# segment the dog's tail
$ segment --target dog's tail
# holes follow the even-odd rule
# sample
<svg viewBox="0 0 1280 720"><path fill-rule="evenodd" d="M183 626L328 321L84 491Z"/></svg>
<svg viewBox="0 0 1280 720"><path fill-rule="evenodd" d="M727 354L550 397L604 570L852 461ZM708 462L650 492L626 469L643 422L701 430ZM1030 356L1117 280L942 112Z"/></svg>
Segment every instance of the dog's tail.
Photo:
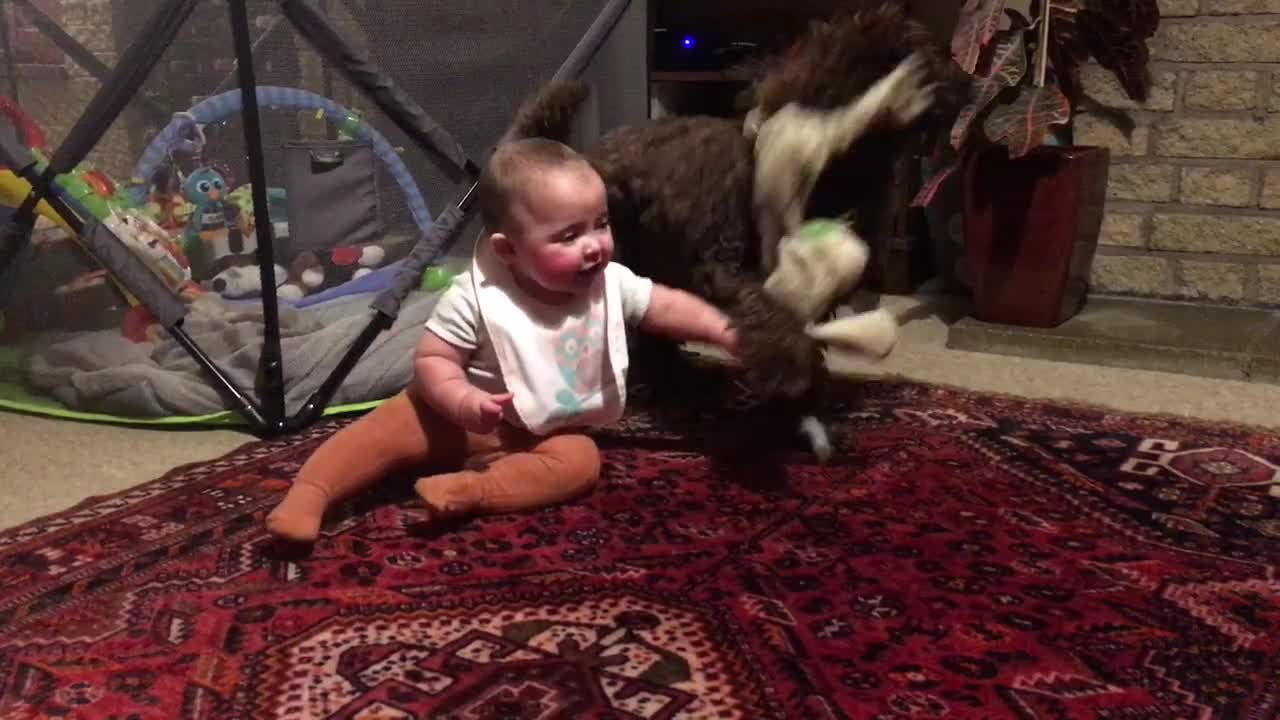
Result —
<svg viewBox="0 0 1280 720"><path fill-rule="evenodd" d="M547 138L567 142L575 115L590 93L587 83L577 80L549 83L529 97L519 109L512 124L504 136L502 141L511 141L533 137Z"/></svg>

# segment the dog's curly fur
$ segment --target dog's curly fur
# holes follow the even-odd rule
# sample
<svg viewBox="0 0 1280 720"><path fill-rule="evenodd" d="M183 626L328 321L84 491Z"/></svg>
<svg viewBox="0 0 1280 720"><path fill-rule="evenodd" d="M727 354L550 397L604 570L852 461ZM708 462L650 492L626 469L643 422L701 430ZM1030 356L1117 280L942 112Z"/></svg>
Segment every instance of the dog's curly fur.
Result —
<svg viewBox="0 0 1280 720"><path fill-rule="evenodd" d="M616 128L584 153L608 186L610 211L620 260L642 276L695 293L724 309L738 328L742 358L755 391L790 406L814 402L826 370L819 346L805 334L802 321L763 292L758 238L752 209L753 141L744 134L739 120L697 116L668 118ZM921 25L907 18L896 4L849 13L815 24L778 58L757 65L758 78L747 91L766 116L789 102L832 108L854 99L913 52L924 53L942 98L959 98L951 60ZM893 166L909 135L904 128L875 129L829 168L814 191L809 216L852 216L860 232L867 235L866 221L880 213L886 186L893 181ZM526 102L506 138L537 136L567 139L573 112L587 95L587 87L577 81L548 85Z"/></svg>

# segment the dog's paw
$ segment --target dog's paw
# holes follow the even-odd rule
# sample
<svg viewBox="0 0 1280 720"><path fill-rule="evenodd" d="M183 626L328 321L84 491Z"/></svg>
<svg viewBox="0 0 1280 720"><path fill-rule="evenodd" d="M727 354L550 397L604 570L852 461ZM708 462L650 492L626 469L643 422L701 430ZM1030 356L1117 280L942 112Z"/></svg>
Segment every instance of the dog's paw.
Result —
<svg viewBox="0 0 1280 720"><path fill-rule="evenodd" d="M895 69L876 83L867 94L875 96L880 105L880 110L901 125L908 125L929 109L935 101L936 83L928 83L928 68L924 58L920 53L914 53L899 64Z"/></svg>
<svg viewBox="0 0 1280 720"><path fill-rule="evenodd" d="M801 419L799 427L800 432L808 439L811 448L820 464L825 464L829 462L833 454L833 448L827 431L822 422L813 416L806 416Z"/></svg>

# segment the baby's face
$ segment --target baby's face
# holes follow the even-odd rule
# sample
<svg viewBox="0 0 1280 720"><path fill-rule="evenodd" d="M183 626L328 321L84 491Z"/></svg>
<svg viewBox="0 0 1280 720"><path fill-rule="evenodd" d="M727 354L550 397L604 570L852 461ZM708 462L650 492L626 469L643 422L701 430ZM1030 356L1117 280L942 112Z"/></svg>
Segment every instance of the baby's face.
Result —
<svg viewBox="0 0 1280 720"><path fill-rule="evenodd" d="M514 220L511 236L515 269L544 290L554 294L576 296L589 290L611 260L614 246L608 215L605 185L597 173L585 163L539 172L532 176L530 187L517 202L513 212Z"/></svg>

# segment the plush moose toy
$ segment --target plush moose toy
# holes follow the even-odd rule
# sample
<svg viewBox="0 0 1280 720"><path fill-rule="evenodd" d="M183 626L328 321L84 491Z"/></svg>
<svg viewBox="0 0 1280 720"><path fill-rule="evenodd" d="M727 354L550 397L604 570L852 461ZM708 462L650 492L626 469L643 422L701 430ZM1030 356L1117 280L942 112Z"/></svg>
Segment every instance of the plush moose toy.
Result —
<svg viewBox="0 0 1280 720"><path fill-rule="evenodd" d="M764 292L794 313L806 326L806 334L825 348L854 353L875 360L884 359L897 343L897 320L888 310L878 309L819 322L835 300L846 296L862 277L869 257L869 247L846 223L827 219L813 219L800 224L794 233L783 237L779 244L777 266L765 281ZM815 455L823 462L829 459L833 451L825 426L812 413L801 416L798 430L807 436Z"/></svg>

